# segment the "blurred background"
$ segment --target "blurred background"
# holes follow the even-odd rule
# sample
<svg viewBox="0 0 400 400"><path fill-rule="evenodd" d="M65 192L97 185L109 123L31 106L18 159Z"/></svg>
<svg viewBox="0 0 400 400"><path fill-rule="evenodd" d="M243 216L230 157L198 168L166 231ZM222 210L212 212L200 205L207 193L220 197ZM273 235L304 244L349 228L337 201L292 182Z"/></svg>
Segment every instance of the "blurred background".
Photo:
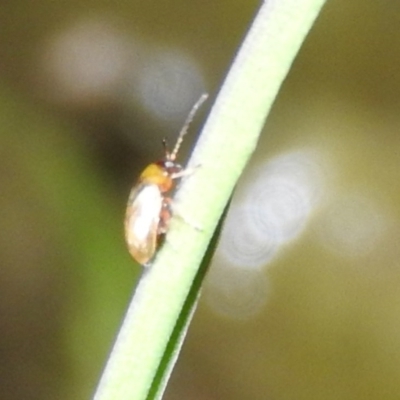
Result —
<svg viewBox="0 0 400 400"><path fill-rule="evenodd" d="M400 1L329 0L304 44L275 103L257 150L240 182L191 328L165 396L165 400L398 399L400 386L400 190L398 186L400 175ZM173 141L195 99L206 90L212 96L192 126L181 155L185 161L198 131L260 2L254 1L199 1L169 0L160 2L50 1L29 2L18 0L2 4L0 14L0 225L0 399L90 399L141 270L130 258L123 242L123 217L129 191L142 167L162 156L161 138L165 136Z"/></svg>

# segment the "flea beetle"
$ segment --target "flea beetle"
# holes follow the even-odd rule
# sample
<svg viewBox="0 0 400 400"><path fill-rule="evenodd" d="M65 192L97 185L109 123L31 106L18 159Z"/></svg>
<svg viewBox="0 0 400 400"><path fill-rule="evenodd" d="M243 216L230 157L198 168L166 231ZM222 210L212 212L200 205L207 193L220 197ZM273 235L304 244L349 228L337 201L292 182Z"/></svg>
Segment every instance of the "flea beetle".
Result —
<svg viewBox="0 0 400 400"><path fill-rule="evenodd" d="M175 145L172 151L169 151L165 138L163 139L164 153L164 158L157 162L151 164L146 167L141 174L136 185L132 189L129 196L126 212L125 221L125 238L130 253L135 260L144 266L148 266L156 251L160 237L167 232L169 221L171 217L171 199L168 195L175 186L175 180L189 174L191 171L183 168L180 164L175 161L184 137L193 118L199 108L209 95L203 94L195 104L191 110L179 134Z"/></svg>

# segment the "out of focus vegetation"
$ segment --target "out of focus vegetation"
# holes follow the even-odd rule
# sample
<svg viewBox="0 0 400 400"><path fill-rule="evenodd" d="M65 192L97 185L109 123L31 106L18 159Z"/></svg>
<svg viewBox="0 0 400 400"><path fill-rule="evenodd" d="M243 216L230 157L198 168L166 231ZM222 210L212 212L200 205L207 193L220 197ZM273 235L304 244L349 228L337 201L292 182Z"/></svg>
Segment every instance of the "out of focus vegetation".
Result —
<svg viewBox="0 0 400 400"><path fill-rule="evenodd" d="M243 178L198 310L165 399L253 399L398 399L400 376L400 273L399 255L400 173L400 67L400 3L328 0L300 53L276 103L251 165ZM174 137L193 102L203 90L215 94L258 5L256 1L228 2L175 1L159 2L37 2L33 5L18 0L1 5L0 22L0 176L1 183L0 290L1 399L90 399L140 270L126 252L121 227L128 193L141 167L162 155L161 137ZM249 210L269 225L261 227L266 236L246 232ZM195 140L196 123L185 145L186 155Z"/></svg>

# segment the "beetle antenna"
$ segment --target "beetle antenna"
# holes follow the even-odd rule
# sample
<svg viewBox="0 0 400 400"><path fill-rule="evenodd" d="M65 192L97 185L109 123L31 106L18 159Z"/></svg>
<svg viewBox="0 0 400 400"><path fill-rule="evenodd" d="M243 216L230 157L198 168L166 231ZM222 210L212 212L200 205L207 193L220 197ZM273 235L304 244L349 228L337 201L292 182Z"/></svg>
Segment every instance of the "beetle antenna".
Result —
<svg viewBox="0 0 400 400"><path fill-rule="evenodd" d="M164 149L165 159L169 160L171 155L169 151L168 146L167 139L164 137L162 140L162 144Z"/></svg>
<svg viewBox="0 0 400 400"><path fill-rule="evenodd" d="M207 99L208 95L207 93L203 93L198 100L194 105L191 110L187 117L185 122L178 136L178 138L174 148L172 152L170 153L167 152L168 159L175 162L176 156L179 150L183 140L183 138L186 134L188 130L188 128L194 117L196 113L200 107L204 102Z"/></svg>

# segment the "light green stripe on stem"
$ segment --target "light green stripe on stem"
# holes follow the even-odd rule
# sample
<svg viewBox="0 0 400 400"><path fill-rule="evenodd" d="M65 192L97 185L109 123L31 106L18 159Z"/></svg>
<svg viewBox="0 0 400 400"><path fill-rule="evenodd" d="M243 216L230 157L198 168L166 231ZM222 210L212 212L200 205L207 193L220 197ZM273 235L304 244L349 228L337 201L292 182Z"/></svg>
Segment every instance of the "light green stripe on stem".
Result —
<svg viewBox="0 0 400 400"><path fill-rule="evenodd" d="M270 0L263 3L227 76L190 161L190 165L200 165L196 172L185 180L174 201L174 211L176 216L172 221L167 240L151 268L146 270L138 286L133 300L130 306L96 393L95 400L141 400L146 398L160 361L213 232L234 187L257 143L258 137L270 108L298 50L325 0Z"/></svg>

